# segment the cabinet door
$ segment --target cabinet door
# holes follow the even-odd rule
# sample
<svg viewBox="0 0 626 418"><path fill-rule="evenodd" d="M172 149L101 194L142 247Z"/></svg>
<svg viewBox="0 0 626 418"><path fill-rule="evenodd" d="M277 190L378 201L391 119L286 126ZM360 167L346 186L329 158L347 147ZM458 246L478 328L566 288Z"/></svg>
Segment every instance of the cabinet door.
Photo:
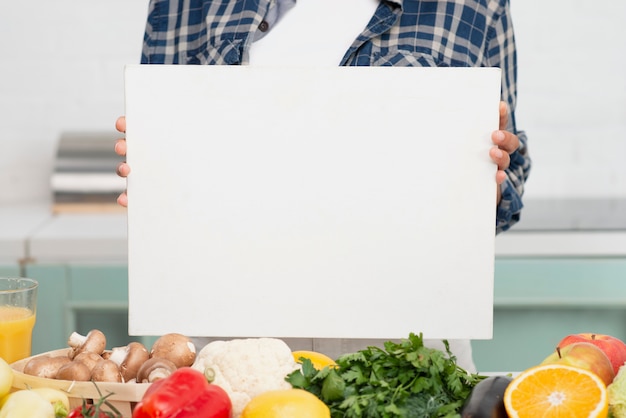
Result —
<svg viewBox="0 0 626 418"><path fill-rule="evenodd" d="M104 332L107 337L107 348L126 345L131 341L139 341L150 344L154 339L141 336L128 336L128 288L127 265L28 265L27 275L39 281L38 308L37 322L33 334L33 354L61 348L67 346L67 339L73 331L84 335L92 329L98 329Z"/></svg>
<svg viewBox="0 0 626 418"><path fill-rule="evenodd" d="M65 307L65 333L68 335L74 332L85 335L92 329L99 329L107 336L107 348L126 345L129 341L138 339L131 339L128 334L128 279L126 266L95 266L73 265L68 267L68 274L67 281L69 297Z"/></svg>
<svg viewBox="0 0 626 418"><path fill-rule="evenodd" d="M20 277L21 275L20 269L19 265L15 264L0 264L0 276L5 277Z"/></svg>
<svg viewBox="0 0 626 418"><path fill-rule="evenodd" d="M68 335L66 334L64 321L66 304L69 297L67 290L67 274L66 267L61 265L26 265L25 275L38 281L39 285L38 289L37 312L36 324L33 331L32 354L37 354L67 346Z"/></svg>
<svg viewBox="0 0 626 418"><path fill-rule="evenodd" d="M479 371L519 371L538 364L553 351L562 337L573 333L588 332L610 334L626 341L626 259L616 258L552 258L540 259L500 258L496 261L494 295L494 331L492 340L477 340L473 342L473 355Z"/></svg>

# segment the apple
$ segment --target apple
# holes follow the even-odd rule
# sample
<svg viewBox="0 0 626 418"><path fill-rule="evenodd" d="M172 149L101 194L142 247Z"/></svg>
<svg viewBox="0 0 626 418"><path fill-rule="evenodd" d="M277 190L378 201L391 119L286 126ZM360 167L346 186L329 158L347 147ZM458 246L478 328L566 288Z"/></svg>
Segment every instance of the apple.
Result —
<svg viewBox="0 0 626 418"><path fill-rule="evenodd" d="M607 386L612 383L615 376L614 370L609 358L599 347L589 342L574 342L562 347L557 347L555 351L543 360L541 364L563 364L588 370L594 373L603 380Z"/></svg>
<svg viewBox="0 0 626 418"><path fill-rule="evenodd" d="M558 347L561 349L569 344L576 342L588 342L597 346L603 350L611 362L614 370L614 374L618 374L619 369L626 361L626 343L615 337L603 334L583 333L579 333L577 334L572 334L565 337L559 342Z"/></svg>

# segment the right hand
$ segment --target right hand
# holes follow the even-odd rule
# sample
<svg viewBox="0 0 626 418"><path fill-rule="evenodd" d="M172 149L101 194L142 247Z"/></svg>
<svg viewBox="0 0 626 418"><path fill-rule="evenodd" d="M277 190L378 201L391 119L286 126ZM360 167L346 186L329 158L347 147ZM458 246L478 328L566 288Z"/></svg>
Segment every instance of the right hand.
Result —
<svg viewBox="0 0 626 418"><path fill-rule="evenodd" d="M117 139L114 147L116 154L122 156L126 156L126 139L124 138ZM119 162L116 168L116 173L121 177L126 178L130 173L130 166L125 162ZM126 125L125 116L120 116L116 121L116 129L121 133L125 133ZM126 191L125 191L119 195L117 199L117 203L123 207L127 207L128 203L128 197Z"/></svg>

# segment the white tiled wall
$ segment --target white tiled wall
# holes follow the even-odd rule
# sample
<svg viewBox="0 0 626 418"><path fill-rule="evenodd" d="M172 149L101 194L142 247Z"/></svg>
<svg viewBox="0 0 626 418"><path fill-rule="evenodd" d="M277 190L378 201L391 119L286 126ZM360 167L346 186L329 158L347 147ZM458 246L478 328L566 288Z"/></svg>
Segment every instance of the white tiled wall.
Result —
<svg viewBox="0 0 626 418"><path fill-rule="evenodd" d="M114 121L123 111L123 65L139 61L148 0L49 0L7 1L2 2L0 18L0 204L45 201L49 199L49 179L56 150L56 142L61 132L73 130L108 131L115 137ZM620 1L595 3L581 0L511 0L520 53L518 123L529 135L534 167L527 189L527 197L563 196L568 197L626 197L626 78L624 70L626 66L626 2Z"/></svg>

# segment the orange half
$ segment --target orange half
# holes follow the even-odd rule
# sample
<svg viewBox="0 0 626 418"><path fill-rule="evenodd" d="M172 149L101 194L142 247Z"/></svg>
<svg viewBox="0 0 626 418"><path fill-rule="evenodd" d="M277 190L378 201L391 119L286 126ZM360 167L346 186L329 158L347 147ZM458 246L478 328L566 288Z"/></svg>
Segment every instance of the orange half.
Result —
<svg viewBox="0 0 626 418"><path fill-rule="evenodd" d="M604 418L608 416L608 399L606 386L598 376L587 370L560 364L548 364L530 368L514 378L505 391L504 402L509 418L560 418L564 417L575 418Z"/></svg>

